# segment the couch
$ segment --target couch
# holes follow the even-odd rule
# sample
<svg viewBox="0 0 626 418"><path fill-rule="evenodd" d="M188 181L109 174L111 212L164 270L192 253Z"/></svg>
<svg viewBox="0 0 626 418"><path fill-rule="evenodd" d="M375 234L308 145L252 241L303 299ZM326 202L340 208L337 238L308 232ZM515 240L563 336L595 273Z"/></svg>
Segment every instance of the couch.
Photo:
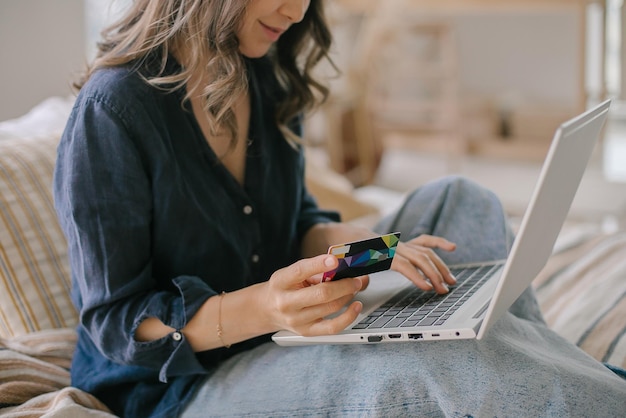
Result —
<svg viewBox="0 0 626 418"><path fill-rule="evenodd" d="M107 407L92 396L70 385L69 368L76 337L74 330L79 318L70 300L70 276L65 239L55 217L51 188L56 149L64 121L71 106L71 98L46 104L50 109L42 114L40 108L17 121L0 124L0 415L11 417L25 416L66 417L112 417ZM605 233L599 228L575 224L566 226L552 257L534 283L541 306L549 326L600 361L626 368L626 232L620 229ZM364 204L356 198L358 192L325 169L312 164L307 170L308 183L322 206L338 209L354 222L372 222L381 212L375 204ZM382 192L383 200L392 198L393 194Z"/></svg>

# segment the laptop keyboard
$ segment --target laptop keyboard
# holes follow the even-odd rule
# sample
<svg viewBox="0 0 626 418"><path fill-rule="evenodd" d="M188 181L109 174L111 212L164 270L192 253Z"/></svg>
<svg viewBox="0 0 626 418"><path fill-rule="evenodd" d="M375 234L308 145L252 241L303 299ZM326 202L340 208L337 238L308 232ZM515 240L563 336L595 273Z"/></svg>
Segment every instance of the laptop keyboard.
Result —
<svg viewBox="0 0 626 418"><path fill-rule="evenodd" d="M398 328L407 327L441 325L497 271L500 264L452 269L452 273L458 281L447 294L441 295L431 292L426 292L416 287L409 291L400 292L371 313L351 329L359 329Z"/></svg>

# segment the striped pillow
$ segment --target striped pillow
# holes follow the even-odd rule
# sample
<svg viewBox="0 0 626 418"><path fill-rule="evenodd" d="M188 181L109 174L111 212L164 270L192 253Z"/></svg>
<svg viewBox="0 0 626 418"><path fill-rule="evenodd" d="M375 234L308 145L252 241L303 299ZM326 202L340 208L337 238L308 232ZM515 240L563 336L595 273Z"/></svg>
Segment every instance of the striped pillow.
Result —
<svg viewBox="0 0 626 418"><path fill-rule="evenodd" d="M102 417L113 418L107 407L91 395L71 386L69 368L77 337L74 328L41 331L9 339L0 338L0 416L13 417Z"/></svg>
<svg viewBox="0 0 626 418"><path fill-rule="evenodd" d="M546 267L534 282L538 299L548 325L558 333L600 361L626 368L626 231L613 234L595 236L552 256Z"/></svg>
<svg viewBox="0 0 626 418"><path fill-rule="evenodd" d="M56 156L56 147L60 138L56 135L45 138L13 138L0 141L0 337L10 337L40 330L76 326L77 314L70 300L70 277L67 256L67 244L56 217L51 190L53 170Z"/></svg>

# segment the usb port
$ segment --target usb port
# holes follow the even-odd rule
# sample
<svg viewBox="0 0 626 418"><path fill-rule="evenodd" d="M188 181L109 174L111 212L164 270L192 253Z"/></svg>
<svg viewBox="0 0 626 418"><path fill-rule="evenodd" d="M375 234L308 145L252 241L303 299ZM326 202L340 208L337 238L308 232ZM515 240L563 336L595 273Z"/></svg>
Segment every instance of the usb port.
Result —
<svg viewBox="0 0 626 418"><path fill-rule="evenodd" d="M423 334L421 333L409 333L408 336L409 339L421 339L423 338Z"/></svg>
<svg viewBox="0 0 626 418"><path fill-rule="evenodd" d="M432 333L432 337L438 337L441 335L438 333Z"/></svg>

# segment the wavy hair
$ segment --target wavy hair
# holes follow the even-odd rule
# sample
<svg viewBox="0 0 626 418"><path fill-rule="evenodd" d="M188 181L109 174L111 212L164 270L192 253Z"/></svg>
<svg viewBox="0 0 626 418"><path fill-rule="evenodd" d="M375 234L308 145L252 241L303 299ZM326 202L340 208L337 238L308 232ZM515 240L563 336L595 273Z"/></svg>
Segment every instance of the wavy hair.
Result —
<svg viewBox="0 0 626 418"><path fill-rule="evenodd" d="M224 1L220 0L134 0L128 11L119 20L103 30L96 57L73 87L80 89L97 69L133 64L139 69L148 63L158 65L157 74L145 77L146 82L156 87L168 89L187 87L186 100L201 90L213 135L226 130L230 139L230 148L234 148L237 138L237 124L233 109L237 96L248 89L244 60L239 51L239 43L236 32L244 17L249 0ZM312 0L302 22L291 27L272 48L269 55L274 64L276 76L287 94L277 107L276 122L288 141L293 144L300 140L288 127L291 120L302 112L311 110L328 97L328 88L313 77L313 68L325 58L334 66L328 54L333 39L325 19L322 0ZM185 64L178 73L168 75L164 73L168 57L183 45L187 54ZM192 78L195 74L210 75L209 85L201 85L199 80L206 77Z"/></svg>

